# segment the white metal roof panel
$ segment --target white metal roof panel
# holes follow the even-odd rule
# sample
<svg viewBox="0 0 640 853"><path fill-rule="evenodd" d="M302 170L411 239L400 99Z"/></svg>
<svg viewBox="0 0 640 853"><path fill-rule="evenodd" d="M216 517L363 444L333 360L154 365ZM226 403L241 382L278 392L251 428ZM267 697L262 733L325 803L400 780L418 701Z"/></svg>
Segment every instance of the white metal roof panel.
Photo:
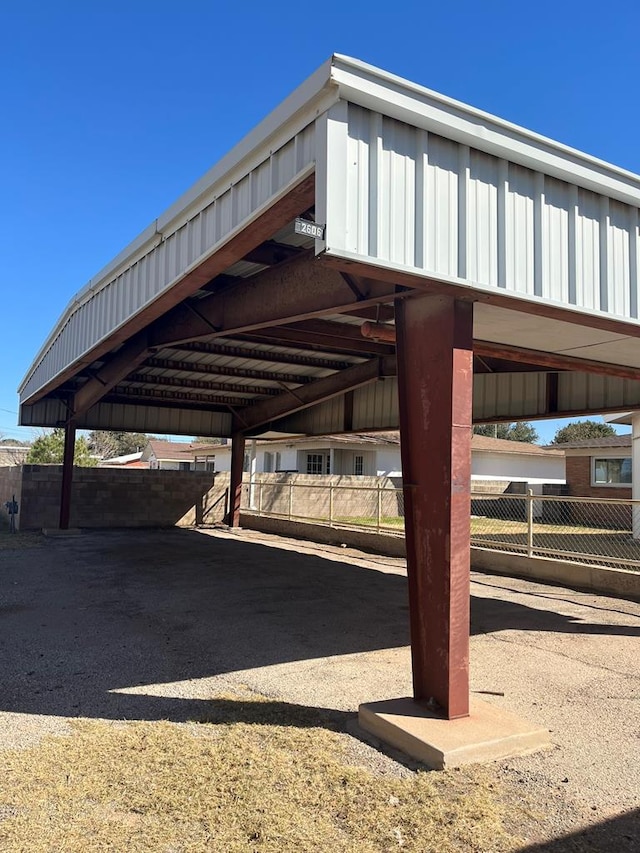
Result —
<svg viewBox="0 0 640 853"><path fill-rule="evenodd" d="M20 389L25 402L71 366L88 364L90 351L170 289L312 171L316 171L316 219L326 224L326 242L316 241L316 251L441 280L476 291L492 290L522 301L544 301L585 314L606 315L637 322L640 255L640 177L368 65L343 56L334 56L95 278L72 301L37 356ZM367 417L393 424L395 404L386 391L358 390L354 428L368 429ZM500 315L488 308L486 340L500 340ZM613 337L597 342L602 360L612 358ZM593 345L587 332L574 342L576 353ZM535 398L535 389L519 388L529 402ZM251 264L236 268L246 275L257 268ZM625 335L614 354L624 354ZM553 332L551 321L545 321L545 331ZM538 340L537 348L546 348L546 340Z"/></svg>
<svg viewBox="0 0 640 853"><path fill-rule="evenodd" d="M640 257L640 178L628 175L625 193L621 189L622 173L611 172L587 158L579 169L574 155L565 150L564 172L556 166L562 147L550 157L550 144L540 144L524 158L522 145L495 146L492 153L456 141L455 122L449 129L437 124L446 137L352 103L339 102L326 115L326 180L321 186L325 196L317 201L327 222L324 248L328 254L388 269L435 278L472 289L491 290L533 303L543 300L564 308L592 314L606 314L637 322ZM488 147L483 134L476 134L476 143Z"/></svg>

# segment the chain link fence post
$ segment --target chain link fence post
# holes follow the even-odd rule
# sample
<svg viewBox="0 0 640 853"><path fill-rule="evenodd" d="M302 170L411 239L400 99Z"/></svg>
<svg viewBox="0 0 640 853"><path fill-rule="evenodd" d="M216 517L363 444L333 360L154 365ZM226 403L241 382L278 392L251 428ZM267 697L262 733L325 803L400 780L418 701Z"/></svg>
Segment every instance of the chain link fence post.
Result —
<svg viewBox="0 0 640 853"><path fill-rule="evenodd" d="M334 501L334 492L333 485L331 482L329 485L329 526L333 528Z"/></svg>
<svg viewBox="0 0 640 853"><path fill-rule="evenodd" d="M533 509L534 505L533 498L533 490L528 488L526 498L526 507L527 529L527 557L533 557Z"/></svg>
<svg viewBox="0 0 640 853"><path fill-rule="evenodd" d="M377 531L379 534L381 528L382 508L382 483L378 480L377 489Z"/></svg>

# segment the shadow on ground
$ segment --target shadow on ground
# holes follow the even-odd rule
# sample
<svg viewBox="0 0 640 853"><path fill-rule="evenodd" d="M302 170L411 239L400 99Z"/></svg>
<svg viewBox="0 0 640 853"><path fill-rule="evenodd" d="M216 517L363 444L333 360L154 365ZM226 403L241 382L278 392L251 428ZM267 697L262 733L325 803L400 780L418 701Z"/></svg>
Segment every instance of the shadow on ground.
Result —
<svg viewBox="0 0 640 853"><path fill-rule="evenodd" d="M618 853L636 853L640 848L640 810L636 810L599 823L572 834L522 848L519 853L590 853L607 853L612 850Z"/></svg>
<svg viewBox="0 0 640 853"><path fill-rule="evenodd" d="M409 640L406 578L314 555L184 530L89 533L75 539L48 540L44 548L3 552L0 567L0 710L66 716L183 721L211 716L212 700L166 696L118 692L138 686L180 682L272 665L407 646ZM640 628L576 621L557 613L503 600L498 590L493 598L472 598L472 633L490 633L512 629L571 633L640 635Z"/></svg>

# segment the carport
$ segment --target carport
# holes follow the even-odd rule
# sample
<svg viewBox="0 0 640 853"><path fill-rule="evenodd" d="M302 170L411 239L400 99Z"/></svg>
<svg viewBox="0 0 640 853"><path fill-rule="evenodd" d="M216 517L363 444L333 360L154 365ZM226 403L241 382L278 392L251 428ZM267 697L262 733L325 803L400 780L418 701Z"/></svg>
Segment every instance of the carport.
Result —
<svg viewBox="0 0 640 853"><path fill-rule="evenodd" d="M640 409L638 291L640 178L564 146L350 58L335 55L76 295L39 351L21 386L20 423L29 426L64 426L67 435L60 517L60 528L68 526L74 436L77 428L231 437L233 443L230 524L237 525L245 438L258 435L330 433L400 428L402 438L414 699L449 721L469 717L469 499L471 423Z"/></svg>

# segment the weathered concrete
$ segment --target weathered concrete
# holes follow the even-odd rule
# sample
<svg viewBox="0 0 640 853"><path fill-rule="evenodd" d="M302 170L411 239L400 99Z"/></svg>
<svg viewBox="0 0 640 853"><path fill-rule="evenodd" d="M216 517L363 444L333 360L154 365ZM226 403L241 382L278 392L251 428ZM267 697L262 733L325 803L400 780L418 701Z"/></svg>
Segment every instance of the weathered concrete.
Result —
<svg viewBox="0 0 640 853"><path fill-rule="evenodd" d="M242 511L240 521L242 527L274 534L294 537L339 546L343 545L395 557L404 557L406 553L404 536L394 535L361 529L322 525L301 521L291 521L281 518L257 515Z"/></svg>
<svg viewBox="0 0 640 853"><path fill-rule="evenodd" d="M452 720L445 719L409 698L361 704L358 718L360 726L375 737L434 769L441 770L473 763L480 763L527 754L551 745L549 730L530 723L511 713L474 698L470 699L470 716Z"/></svg>
<svg viewBox="0 0 640 853"><path fill-rule="evenodd" d="M21 537L5 533L0 555L3 583L0 670L0 747L22 746L50 731L67 731L66 720L76 717L122 720L197 720L215 715L217 701L254 691L268 697L285 722L288 706L315 707L341 720L353 722L359 704L411 693L406 577L403 561L333 546L276 537L254 531L174 530L94 531L78 537L46 540L45 547L20 547ZM475 572L471 592L471 693L497 708L517 714L550 731L555 748L499 762L490 769L519 793L533 798L540 812L564 815L553 826L557 834L640 806L640 760L638 726L640 607L633 602Z"/></svg>
<svg viewBox="0 0 640 853"><path fill-rule="evenodd" d="M633 600L640 601L640 572L604 567L583 563L564 561L538 557L529 558L525 555L501 552L482 548L472 548L472 566L475 570L516 577L526 578L611 595L616 595Z"/></svg>
<svg viewBox="0 0 640 853"><path fill-rule="evenodd" d="M547 559L472 547L471 552L471 565L474 570L568 586L580 590L588 590L607 595L614 595L640 601L640 572L596 566L582 563ZM404 557L406 553L403 536L345 528L332 528L307 522L290 522L286 519L260 517L250 513L242 513L240 524L244 527L278 535L297 537L323 543L348 546L392 557Z"/></svg>

